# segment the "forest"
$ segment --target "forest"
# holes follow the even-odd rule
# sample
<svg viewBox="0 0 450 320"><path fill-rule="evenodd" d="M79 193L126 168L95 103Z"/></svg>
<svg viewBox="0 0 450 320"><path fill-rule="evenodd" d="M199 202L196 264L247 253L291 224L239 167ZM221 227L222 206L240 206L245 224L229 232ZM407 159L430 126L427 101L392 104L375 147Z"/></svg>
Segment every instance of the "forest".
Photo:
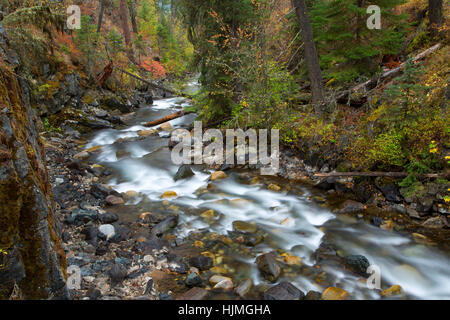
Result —
<svg viewBox="0 0 450 320"><path fill-rule="evenodd" d="M0 300L70 299L79 300L450 300L450 138L450 99L449 0L0 0ZM264 175L265 159L277 164L276 174ZM268 138L272 157L267 158L263 138ZM183 163L174 163L175 153L183 150Z"/></svg>

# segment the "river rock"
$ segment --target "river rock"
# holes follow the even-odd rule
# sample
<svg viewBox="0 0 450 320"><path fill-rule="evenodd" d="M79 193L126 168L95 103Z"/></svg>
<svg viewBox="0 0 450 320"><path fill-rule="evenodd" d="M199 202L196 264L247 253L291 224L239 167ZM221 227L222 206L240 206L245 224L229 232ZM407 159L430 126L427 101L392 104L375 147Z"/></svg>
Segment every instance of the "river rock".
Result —
<svg viewBox="0 0 450 320"><path fill-rule="evenodd" d="M200 286L202 283L202 279L198 274L194 273L190 273L186 278L185 283L188 287L193 287Z"/></svg>
<svg viewBox="0 0 450 320"><path fill-rule="evenodd" d="M79 153L78 153L73 156L75 158L73 159L81 160L85 160L89 158L90 156L88 152L84 151L83 151Z"/></svg>
<svg viewBox="0 0 450 320"><path fill-rule="evenodd" d="M281 269L278 263L275 258L275 254L273 253L266 253L268 254L263 254L257 257L256 262L256 263L261 274L265 279L271 282L274 282L280 277L281 273Z"/></svg>
<svg viewBox="0 0 450 320"><path fill-rule="evenodd" d="M269 189L267 190L276 191L280 191L281 189L281 187L276 184L272 183L270 184L269 184L267 188Z"/></svg>
<svg viewBox="0 0 450 320"><path fill-rule="evenodd" d="M117 192L116 192L113 190L104 185L97 183L96 183L91 186L90 192L95 198L103 200L104 199L108 196L111 195L116 195L117 197Z"/></svg>
<svg viewBox="0 0 450 320"><path fill-rule="evenodd" d="M212 181L214 181L227 178L227 176L225 172L221 171L216 171L211 174L210 179Z"/></svg>
<svg viewBox="0 0 450 320"><path fill-rule="evenodd" d="M138 131L138 136L143 137L148 137L152 135L157 134L157 130L151 129L153 130L144 130Z"/></svg>
<svg viewBox="0 0 450 320"><path fill-rule="evenodd" d="M117 214L116 213L106 212L104 214L100 214L98 217L98 218L102 224L111 224L119 220L119 218Z"/></svg>
<svg viewBox="0 0 450 320"><path fill-rule="evenodd" d="M321 298L323 300L344 300L348 299L349 295L348 292L343 289L335 287L329 287L322 293Z"/></svg>
<svg viewBox="0 0 450 320"><path fill-rule="evenodd" d="M208 297L209 293L207 290L199 287L195 287L191 289L183 294L179 296L178 296L176 300L204 300Z"/></svg>
<svg viewBox="0 0 450 320"><path fill-rule="evenodd" d="M171 229L177 226L178 222L178 216L170 216L164 220L153 227L151 231L151 235L154 236L159 237Z"/></svg>
<svg viewBox="0 0 450 320"><path fill-rule="evenodd" d="M122 264L118 263L114 263L114 264L109 271L109 275L113 284L121 283L127 276L127 270Z"/></svg>
<svg viewBox="0 0 450 320"><path fill-rule="evenodd" d="M169 123L171 122L168 122L161 124L159 128L160 129L164 131L172 131L173 129L171 124Z"/></svg>
<svg viewBox="0 0 450 320"><path fill-rule="evenodd" d="M361 203L356 201L350 200L346 200L341 207L341 209L337 211L337 213L342 214L354 213L360 211L364 210L364 205Z"/></svg>
<svg viewBox="0 0 450 320"><path fill-rule="evenodd" d="M264 300L303 300L305 296L303 292L289 282L282 282L267 290L264 295Z"/></svg>
<svg viewBox="0 0 450 320"><path fill-rule="evenodd" d="M100 233L101 233L105 236L107 240L111 238L115 235L115 229L113 225L109 224L105 224L100 226L99 227L98 229Z"/></svg>
<svg viewBox="0 0 450 320"><path fill-rule="evenodd" d="M241 297L241 298L245 298L250 292L253 286L253 282L251 279L247 279L243 281L235 288L235 293Z"/></svg>
<svg viewBox="0 0 450 320"><path fill-rule="evenodd" d="M445 227L446 226L443 220L444 217L437 216L427 219L424 223L423 221L422 226L429 228L435 228L440 229Z"/></svg>
<svg viewBox="0 0 450 320"><path fill-rule="evenodd" d="M165 192L161 195L162 200L163 199L172 198L174 198L178 196L176 192L172 191L167 191Z"/></svg>
<svg viewBox="0 0 450 320"><path fill-rule="evenodd" d="M346 263L347 267L356 273L362 276L367 276L367 269L369 268L370 264L370 263L367 258L361 255L351 255L347 257L346 258Z"/></svg>
<svg viewBox="0 0 450 320"><path fill-rule="evenodd" d="M380 294L383 297L390 297L396 295L401 295L403 292L402 287L398 285L394 285L389 288L382 291Z"/></svg>
<svg viewBox="0 0 450 320"><path fill-rule="evenodd" d="M231 279L229 278L221 281L215 285L214 285L213 289L220 290L228 291L233 289L233 283Z"/></svg>
<svg viewBox="0 0 450 320"><path fill-rule="evenodd" d="M181 165L178 170L174 177L175 182L176 181L188 178L195 175L195 173L194 173L189 165L183 164L185 165Z"/></svg>
<svg viewBox="0 0 450 320"><path fill-rule="evenodd" d="M212 275L214 276L210 277L209 281L213 286L222 281L227 280L231 281L232 283L232 279L231 278L220 275Z"/></svg>
<svg viewBox="0 0 450 320"><path fill-rule="evenodd" d="M234 221L232 224L235 231L247 234L252 234L258 231L258 227L254 224L237 220L239 221Z"/></svg>
<svg viewBox="0 0 450 320"><path fill-rule="evenodd" d="M304 300L320 300L321 298L321 293L316 291L311 290L311 291L308 292L305 297Z"/></svg>
<svg viewBox="0 0 450 320"><path fill-rule="evenodd" d="M111 206L123 205L125 203L123 199L120 197L119 197L112 195L108 195L110 196L106 197L105 202L106 205Z"/></svg>
<svg viewBox="0 0 450 320"><path fill-rule="evenodd" d="M213 259L210 257L208 257L200 255L200 256L193 257L189 259L189 262L190 266L195 267L202 271L207 270L211 268L213 264Z"/></svg>

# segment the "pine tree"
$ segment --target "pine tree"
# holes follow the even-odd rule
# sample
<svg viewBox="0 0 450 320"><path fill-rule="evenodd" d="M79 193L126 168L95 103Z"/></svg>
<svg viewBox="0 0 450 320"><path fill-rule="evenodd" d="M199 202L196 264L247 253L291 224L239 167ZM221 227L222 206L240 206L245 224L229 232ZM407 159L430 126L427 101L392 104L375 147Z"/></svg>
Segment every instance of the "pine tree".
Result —
<svg viewBox="0 0 450 320"><path fill-rule="evenodd" d="M310 14L314 33L319 52L321 65L327 78L332 78L336 80L347 81L353 80L361 75L370 76L376 69L379 64L379 59L385 54L398 54L402 46L406 24L404 15L396 15L392 10L397 6L405 2L404 0L376 0L372 1L350 0L318 0L312 4ZM382 25L380 30L367 28L367 8L370 4L380 6L381 11Z"/></svg>

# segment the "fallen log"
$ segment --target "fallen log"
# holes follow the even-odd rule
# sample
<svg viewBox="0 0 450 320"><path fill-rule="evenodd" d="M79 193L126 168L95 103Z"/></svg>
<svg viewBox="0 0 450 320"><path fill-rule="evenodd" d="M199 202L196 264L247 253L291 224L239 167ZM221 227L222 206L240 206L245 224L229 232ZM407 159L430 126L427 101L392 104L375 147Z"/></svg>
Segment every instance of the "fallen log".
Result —
<svg viewBox="0 0 450 320"><path fill-rule="evenodd" d="M406 63L402 63L401 65L395 68L373 78L346 91L339 93L335 99L338 103L353 104L362 104L356 100L352 101L352 94L356 93L363 90L363 95L358 97L359 101L363 98L367 97L367 93L378 85L382 81L390 77L396 76L398 74L406 67ZM439 49L441 46L440 42L434 46L428 49L417 55L413 59L413 63L420 60Z"/></svg>
<svg viewBox="0 0 450 320"><path fill-rule="evenodd" d="M316 177L354 177L358 176L363 177L384 177L403 178L407 177L409 174L405 172L334 172L330 173L317 173L313 175ZM418 177L421 178L445 178L450 176L450 173L443 173L441 174L419 174Z"/></svg>
<svg viewBox="0 0 450 320"><path fill-rule="evenodd" d="M186 111L182 110L173 114L168 115L162 118L144 124L145 127L151 127L170 121L184 116L195 112L191 111Z"/></svg>
<svg viewBox="0 0 450 320"><path fill-rule="evenodd" d="M162 90L167 92L175 96L182 96L186 98L193 99L193 97L187 94L179 92L176 92L172 90L156 84L148 80L144 79L129 72L121 68L116 66L115 68L120 71L140 81L145 83L154 88Z"/></svg>

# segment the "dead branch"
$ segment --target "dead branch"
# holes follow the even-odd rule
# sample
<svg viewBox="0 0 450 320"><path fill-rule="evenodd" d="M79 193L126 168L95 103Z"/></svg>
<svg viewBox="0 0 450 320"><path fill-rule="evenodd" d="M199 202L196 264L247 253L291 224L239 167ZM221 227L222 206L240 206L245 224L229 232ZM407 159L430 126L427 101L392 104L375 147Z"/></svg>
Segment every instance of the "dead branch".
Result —
<svg viewBox="0 0 450 320"><path fill-rule="evenodd" d="M382 81L390 77L396 76L405 68L406 64L402 63L401 65L397 67L356 86L349 90L339 93L336 98L337 102L341 103L352 104L350 103L361 104L352 98L352 94L359 92L364 92L363 95L358 97L358 101L366 97L367 97L367 92L374 88ZM434 46L428 49L417 55L413 59L413 63L420 60L439 49L441 46L440 42Z"/></svg>

